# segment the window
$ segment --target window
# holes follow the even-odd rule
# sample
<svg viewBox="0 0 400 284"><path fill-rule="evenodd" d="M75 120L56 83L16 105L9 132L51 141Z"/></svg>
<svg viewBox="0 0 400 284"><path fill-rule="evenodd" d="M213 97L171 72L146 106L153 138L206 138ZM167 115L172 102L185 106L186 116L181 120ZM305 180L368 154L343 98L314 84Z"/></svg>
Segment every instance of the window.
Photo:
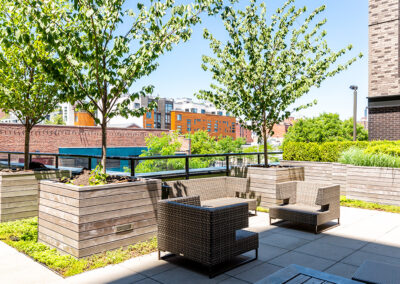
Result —
<svg viewBox="0 0 400 284"><path fill-rule="evenodd" d="M214 132L218 132L218 123L215 123L214 126Z"/></svg>
<svg viewBox="0 0 400 284"><path fill-rule="evenodd" d="M136 109L140 108L140 103L135 103L134 106L135 110Z"/></svg>
<svg viewBox="0 0 400 284"><path fill-rule="evenodd" d="M235 133L235 126L236 128L234 121L232 124L232 133Z"/></svg>
<svg viewBox="0 0 400 284"><path fill-rule="evenodd" d="M215 115L215 112L211 112L211 114Z"/></svg>
<svg viewBox="0 0 400 284"><path fill-rule="evenodd" d="M185 112L189 112L190 110L189 109L185 109Z"/></svg>
<svg viewBox="0 0 400 284"><path fill-rule="evenodd" d="M223 115L223 112L222 111L218 111L217 114L221 116Z"/></svg>
<svg viewBox="0 0 400 284"><path fill-rule="evenodd" d="M161 127L161 114L159 113L155 113L154 116L154 128L156 128L160 129Z"/></svg>
<svg viewBox="0 0 400 284"><path fill-rule="evenodd" d="M226 116L230 116L230 113L228 112L226 112Z"/></svg>
<svg viewBox="0 0 400 284"><path fill-rule="evenodd" d="M193 113L197 113L197 108L192 108L191 111Z"/></svg>
<svg viewBox="0 0 400 284"><path fill-rule="evenodd" d="M205 114L206 113L205 109L202 109L201 112L203 114Z"/></svg>
<svg viewBox="0 0 400 284"><path fill-rule="evenodd" d="M166 113L170 113L173 109L173 104L169 103L166 103L165 106L165 111Z"/></svg>
<svg viewBox="0 0 400 284"><path fill-rule="evenodd" d="M152 128L152 125L150 124L146 124L146 128Z"/></svg>
<svg viewBox="0 0 400 284"><path fill-rule="evenodd" d="M191 130L191 119L188 119L187 122L187 131L190 132Z"/></svg>
<svg viewBox="0 0 400 284"><path fill-rule="evenodd" d="M182 132L182 126L177 126L177 130L179 134L180 133Z"/></svg>
<svg viewBox="0 0 400 284"><path fill-rule="evenodd" d="M165 113L165 123L170 124L171 122L171 116L168 112L166 115Z"/></svg>
<svg viewBox="0 0 400 284"><path fill-rule="evenodd" d="M152 117L152 113L151 112L147 112L146 114L146 118L151 119Z"/></svg>
<svg viewBox="0 0 400 284"><path fill-rule="evenodd" d="M179 114L177 116L177 121L182 121L182 116L183 115Z"/></svg>
<svg viewBox="0 0 400 284"><path fill-rule="evenodd" d="M78 122L78 115L75 114L75 122Z"/></svg>

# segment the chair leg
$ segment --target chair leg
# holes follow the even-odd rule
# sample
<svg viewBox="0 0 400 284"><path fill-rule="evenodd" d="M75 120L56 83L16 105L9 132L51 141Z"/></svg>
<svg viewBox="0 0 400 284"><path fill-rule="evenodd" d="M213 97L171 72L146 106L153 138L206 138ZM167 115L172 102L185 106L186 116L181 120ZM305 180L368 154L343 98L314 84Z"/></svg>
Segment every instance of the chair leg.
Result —
<svg viewBox="0 0 400 284"><path fill-rule="evenodd" d="M272 225L272 218L270 216L269 221L269 225Z"/></svg>
<svg viewBox="0 0 400 284"><path fill-rule="evenodd" d="M258 257L258 247L255 251L255 258L257 261Z"/></svg>
<svg viewBox="0 0 400 284"><path fill-rule="evenodd" d="M338 218L338 225L340 225L340 218Z"/></svg>
<svg viewBox="0 0 400 284"><path fill-rule="evenodd" d="M255 216L257 216L257 209L255 209Z"/></svg>
<svg viewBox="0 0 400 284"><path fill-rule="evenodd" d="M315 228L315 232L313 233L318 234L318 225L316 225Z"/></svg>
<svg viewBox="0 0 400 284"><path fill-rule="evenodd" d="M162 251L158 250L158 260L161 260L161 252Z"/></svg>

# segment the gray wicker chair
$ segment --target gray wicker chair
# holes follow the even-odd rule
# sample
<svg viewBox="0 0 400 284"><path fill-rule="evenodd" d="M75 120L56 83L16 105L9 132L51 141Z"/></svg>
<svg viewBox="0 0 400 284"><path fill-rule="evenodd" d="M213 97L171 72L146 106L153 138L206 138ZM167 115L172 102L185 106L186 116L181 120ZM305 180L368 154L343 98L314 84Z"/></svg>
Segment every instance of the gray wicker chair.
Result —
<svg viewBox="0 0 400 284"><path fill-rule="evenodd" d="M318 233L318 226L335 219L338 219L338 226L340 223L340 186L301 181L293 181L282 183L276 185L276 199L284 202L280 205L269 208L270 224L272 223L272 219L278 219L290 221L296 223L308 224L315 226L315 233Z"/></svg>
<svg viewBox="0 0 400 284"><path fill-rule="evenodd" d="M158 240L159 260L161 255L161 251L168 252L177 255L182 255L187 258L207 266L210 277L214 276L214 272L215 265L222 263L236 256L252 250L256 250L256 257L252 260L257 259L258 247L258 234L240 229L248 227L248 205L245 203L226 206L215 208L205 208L200 206L200 196L178 198L163 200L158 202Z"/></svg>
<svg viewBox="0 0 400 284"><path fill-rule="evenodd" d="M201 205L204 207L218 207L246 202L249 206L249 210L253 210L257 216L257 199L249 190L249 178L244 178L228 177L216 177L187 180L171 181L166 183L170 188L168 194L169 198L173 198L200 195Z"/></svg>

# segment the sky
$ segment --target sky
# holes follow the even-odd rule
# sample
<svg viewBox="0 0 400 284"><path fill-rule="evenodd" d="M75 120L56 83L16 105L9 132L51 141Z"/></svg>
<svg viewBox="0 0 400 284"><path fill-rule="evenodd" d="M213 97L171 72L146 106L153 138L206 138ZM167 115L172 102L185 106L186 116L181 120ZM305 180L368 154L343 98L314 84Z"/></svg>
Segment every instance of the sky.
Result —
<svg viewBox="0 0 400 284"><path fill-rule="evenodd" d="M344 62L361 53L365 56L358 60L347 70L323 82L320 88L314 88L297 102L296 105L305 104L314 100L318 101L317 105L295 114L294 117L313 117L324 112L338 113L343 120L353 116L353 92L349 89L350 85L358 85L358 117L364 116L364 112L367 105L368 87L368 0L297 0L295 3L298 8L306 6L309 12L322 5L326 4L326 9L315 21L327 18L327 23L324 28L327 32L326 39L330 48L335 51L352 44L354 49L345 55L340 62ZM211 55L208 41L203 38L203 30L206 26L215 37L222 41L228 39L223 24L219 17L204 17L202 24L196 26L193 30L193 36L189 41L178 45L173 50L160 57L158 69L145 79L141 79L134 88L147 84L151 84L155 86L154 94L163 97L177 98L186 97L194 98L194 94L201 89L208 89L212 81L210 73L204 71L201 67L202 55ZM269 15L285 2L284 0L265 0ZM244 8L250 2L239 0L238 8Z"/></svg>

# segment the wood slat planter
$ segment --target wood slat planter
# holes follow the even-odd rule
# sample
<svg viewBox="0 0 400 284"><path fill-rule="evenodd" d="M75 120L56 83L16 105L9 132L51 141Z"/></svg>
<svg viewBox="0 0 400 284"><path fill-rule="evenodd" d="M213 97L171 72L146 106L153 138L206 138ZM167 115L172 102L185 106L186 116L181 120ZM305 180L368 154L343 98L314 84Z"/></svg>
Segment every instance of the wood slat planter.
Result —
<svg viewBox="0 0 400 284"><path fill-rule="evenodd" d="M396 168L368 167L349 165L337 163L327 163L303 161L282 161L281 164L286 165L291 165L295 166L300 165L304 167L305 171L305 180L312 181L326 182L334 184L339 184L341 187L341 194L346 196L347 198L383 204L400 206L400 169Z"/></svg>
<svg viewBox="0 0 400 284"><path fill-rule="evenodd" d="M39 181L45 179L52 179L64 176L70 177L71 173L70 171L58 171L51 170L47 171L32 171L10 172L0 172L0 222L5 222L24 218L28 218L38 216L38 197Z"/></svg>
<svg viewBox="0 0 400 284"><path fill-rule="evenodd" d="M106 251L128 246L151 238L156 235L157 230L156 219L157 202L160 198L161 192L161 180L144 179L139 181L96 186L88 186L82 187L51 181L44 181L40 182L39 199L39 216L38 237L39 241L57 249L62 253L66 253L79 258Z"/></svg>
<svg viewBox="0 0 400 284"><path fill-rule="evenodd" d="M234 167L231 171L231 176L244 177L250 177L250 189L251 193L258 197L258 206L266 207L267 208L277 203L276 196L276 184L283 182L299 180L304 180L304 168L298 166L292 167L288 166L283 168L275 167L268 168L254 167Z"/></svg>

